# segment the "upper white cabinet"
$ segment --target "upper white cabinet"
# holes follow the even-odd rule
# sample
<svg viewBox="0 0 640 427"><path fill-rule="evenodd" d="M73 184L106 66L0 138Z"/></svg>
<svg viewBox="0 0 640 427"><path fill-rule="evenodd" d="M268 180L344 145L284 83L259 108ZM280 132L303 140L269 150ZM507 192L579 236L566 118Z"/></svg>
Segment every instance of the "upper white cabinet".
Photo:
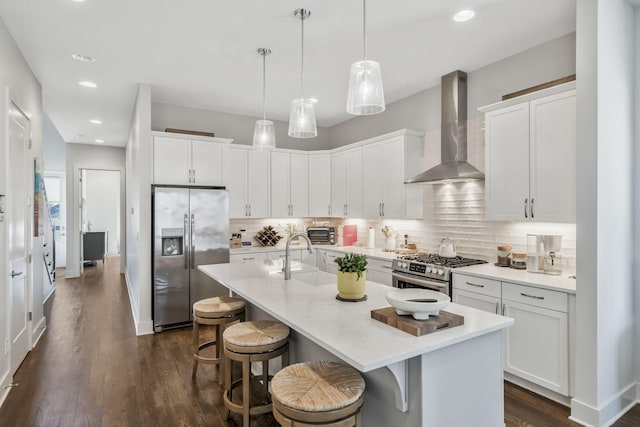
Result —
<svg viewBox="0 0 640 427"><path fill-rule="evenodd" d="M271 151L271 217L303 217L308 215L308 188L309 176L308 155L301 153L293 153L278 151Z"/></svg>
<svg viewBox="0 0 640 427"><path fill-rule="evenodd" d="M205 138L199 140L175 137L159 136L162 132L158 132L154 134L153 155L153 184L179 185L224 186L225 182L224 166L227 146L233 140L221 138Z"/></svg>
<svg viewBox="0 0 640 427"><path fill-rule="evenodd" d="M417 184L405 185L405 180L421 172L423 139L423 133L414 131L402 131L379 138L374 142L363 146L363 174L364 190L363 195L364 217L371 218L383 217L392 218L422 218L422 197L423 187Z"/></svg>
<svg viewBox="0 0 640 427"><path fill-rule="evenodd" d="M332 153L331 158L331 215L339 217L363 217L363 168L362 147L357 147Z"/></svg>
<svg viewBox="0 0 640 427"><path fill-rule="evenodd" d="M576 117L575 82L547 89L481 108L485 112L486 170L485 186L486 192L486 216L489 220L575 222L576 167Z"/></svg>
<svg viewBox="0 0 640 427"><path fill-rule="evenodd" d="M331 154L327 153L320 153L308 152L308 194L312 196L308 198L308 215L312 217L327 216L331 216L331 179L326 178L332 176L331 169Z"/></svg>
<svg viewBox="0 0 640 427"><path fill-rule="evenodd" d="M251 147L231 146L228 148L227 175L227 188L229 192L229 206L230 218L246 218L251 217L256 218L269 217L269 207L270 195L269 188L270 182L269 151L255 151Z"/></svg>

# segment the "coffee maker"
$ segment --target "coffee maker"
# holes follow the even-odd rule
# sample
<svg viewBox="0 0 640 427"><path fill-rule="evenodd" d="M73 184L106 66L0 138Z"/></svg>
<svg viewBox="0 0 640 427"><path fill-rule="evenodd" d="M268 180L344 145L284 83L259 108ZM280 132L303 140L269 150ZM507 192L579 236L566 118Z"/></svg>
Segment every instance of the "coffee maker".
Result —
<svg viewBox="0 0 640 427"><path fill-rule="evenodd" d="M562 244L562 235L542 235L542 241L544 248L543 269L545 274L556 275L562 274L562 268L563 258L561 253L559 252Z"/></svg>

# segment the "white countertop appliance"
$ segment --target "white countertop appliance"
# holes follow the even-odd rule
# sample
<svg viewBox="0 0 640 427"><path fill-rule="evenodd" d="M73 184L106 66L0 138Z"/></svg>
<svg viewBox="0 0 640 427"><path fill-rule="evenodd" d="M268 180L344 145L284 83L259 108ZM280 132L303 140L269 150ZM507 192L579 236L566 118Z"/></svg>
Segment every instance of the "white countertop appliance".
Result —
<svg viewBox="0 0 640 427"><path fill-rule="evenodd" d="M486 263L487 261L462 257L458 256L454 257L443 257L436 254L420 254L416 255L409 255L401 257L392 261L392 270L393 286L397 288L424 288L434 290L445 294L451 296L452 269L467 266Z"/></svg>

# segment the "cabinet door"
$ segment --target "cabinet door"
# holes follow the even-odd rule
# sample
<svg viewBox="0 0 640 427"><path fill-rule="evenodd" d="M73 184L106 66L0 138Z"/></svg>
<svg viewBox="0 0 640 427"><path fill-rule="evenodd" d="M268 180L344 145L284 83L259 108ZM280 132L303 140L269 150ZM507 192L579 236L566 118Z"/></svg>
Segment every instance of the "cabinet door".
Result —
<svg viewBox="0 0 640 427"><path fill-rule="evenodd" d="M308 192L309 196L308 205L308 215L312 217L323 216L331 216L331 179L327 179L328 176L332 178L331 167L331 154L319 154L309 153L308 158L309 175L308 184Z"/></svg>
<svg viewBox="0 0 640 427"><path fill-rule="evenodd" d="M269 191L270 187L269 160L269 151L263 151L249 150L248 155L247 198L249 206L249 216L260 218L269 216L269 202L270 198Z"/></svg>
<svg viewBox="0 0 640 427"><path fill-rule="evenodd" d="M230 218L244 218L248 216L248 210L246 194L247 184L247 154L248 150L244 149L229 147L227 161L228 165L227 170L226 184L229 194L229 210Z"/></svg>
<svg viewBox="0 0 640 427"><path fill-rule="evenodd" d="M221 144L195 140L191 142L191 162L193 171L193 184L197 185L216 186L222 186L225 184L223 171L225 146Z"/></svg>
<svg viewBox="0 0 640 427"><path fill-rule="evenodd" d="M529 185L529 102L489 112L485 116L485 160L486 166L485 189L486 205L485 210L487 219L494 220L512 220L523 221L528 219Z"/></svg>
<svg viewBox="0 0 640 427"><path fill-rule="evenodd" d="M346 187L347 183L346 176L346 156L345 151L331 154L331 215L340 217L346 215L345 210L346 206Z"/></svg>
<svg viewBox="0 0 640 427"><path fill-rule="evenodd" d="M375 270L368 269L366 273L366 277L367 281L375 282L389 286L392 286L393 281L392 276L390 272L383 272Z"/></svg>
<svg viewBox="0 0 640 427"><path fill-rule="evenodd" d="M380 146L378 144L363 147L363 181L364 179L363 203L364 217L369 218L376 218L382 215L382 180L381 171L382 163Z"/></svg>
<svg viewBox="0 0 640 427"><path fill-rule="evenodd" d="M304 217L308 216L308 182L309 178L308 155L304 154L290 154L290 194L291 216L298 217Z"/></svg>
<svg viewBox="0 0 640 427"><path fill-rule="evenodd" d="M390 218L405 218L405 186L404 182L405 178L405 165L404 138L401 137L387 142L381 143L381 168L380 172L382 176L382 216Z"/></svg>
<svg viewBox="0 0 640 427"><path fill-rule="evenodd" d="M346 216L353 217L363 217L363 168L362 147L357 148L345 152L346 196L345 201L346 205Z"/></svg>
<svg viewBox="0 0 640 427"><path fill-rule="evenodd" d="M531 180L530 184L531 206L530 211L531 219L542 221L575 222L576 174L576 114L575 91L570 91L535 100L530 102L530 150Z"/></svg>
<svg viewBox="0 0 640 427"><path fill-rule="evenodd" d="M168 185L190 185L190 180L191 159L190 148L190 140L176 138L154 137L154 144L153 162L154 168L154 183Z"/></svg>
<svg viewBox="0 0 640 427"><path fill-rule="evenodd" d="M286 217L290 216L290 155L286 153L271 151L271 217Z"/></svg>
<svg viewBox="0 0 640 427"><path fill-rule="evenodd" d="M504 344L505 348L504 355L505 371L509 372L546 388L564 395L568 394L569 377L568 370L568 321L566 313L541 308L508 300L503 300L503 315L515 319L515 324L505 330Z"/></svg>
<svg viewBox="0 0 640 427"><path fill-rule="evenodd" d="M500 314L500 299L495 297L465 291L456 289L453 289L452 294L452 301L455 303L478 309L487 312L496 314Z"/></svg>

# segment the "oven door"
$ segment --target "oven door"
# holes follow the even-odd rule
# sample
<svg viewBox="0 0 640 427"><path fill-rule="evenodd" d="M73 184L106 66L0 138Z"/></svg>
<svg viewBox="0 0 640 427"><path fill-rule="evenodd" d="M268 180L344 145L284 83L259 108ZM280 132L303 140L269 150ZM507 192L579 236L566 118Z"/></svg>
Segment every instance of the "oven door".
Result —
<svg viewBox="0 0 640 427"><path fill-rule="evenodd" d="M448 282L429 279L419 276L395 271L392 273L393 287L402 289L407 288L419 288L428 289L443 293L447 295L449 294L448 290L449 290Z"/></svg>

